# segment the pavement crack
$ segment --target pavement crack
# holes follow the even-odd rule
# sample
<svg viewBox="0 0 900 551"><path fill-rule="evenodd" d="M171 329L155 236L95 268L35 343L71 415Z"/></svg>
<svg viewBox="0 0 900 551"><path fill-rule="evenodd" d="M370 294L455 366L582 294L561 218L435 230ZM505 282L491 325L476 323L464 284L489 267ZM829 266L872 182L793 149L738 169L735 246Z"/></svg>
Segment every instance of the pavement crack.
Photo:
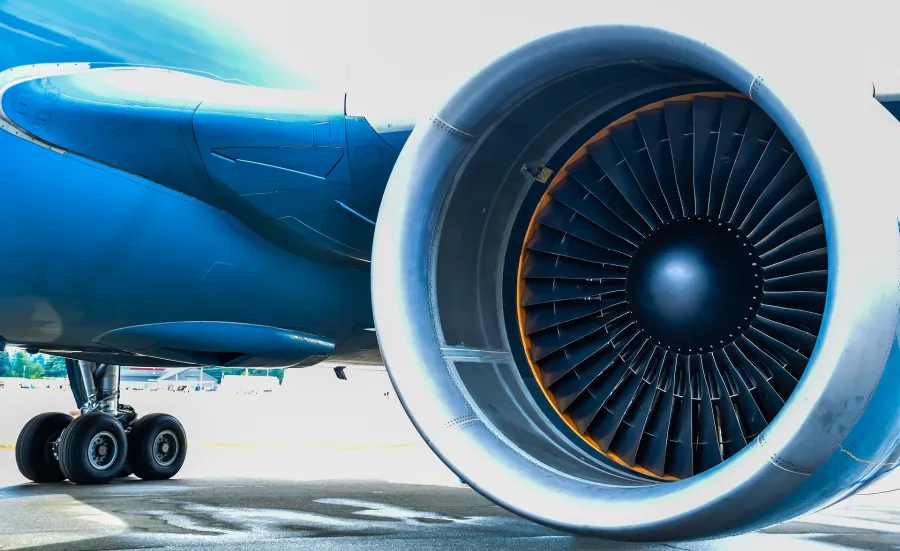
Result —
<svg viewBox="0 0 900 551"><path fill-rule="evenodd" d="M682 547L672 544L662 543L661 545L664 547L668 548L675 549L682 551L691 551L690 549Z"/></svg>

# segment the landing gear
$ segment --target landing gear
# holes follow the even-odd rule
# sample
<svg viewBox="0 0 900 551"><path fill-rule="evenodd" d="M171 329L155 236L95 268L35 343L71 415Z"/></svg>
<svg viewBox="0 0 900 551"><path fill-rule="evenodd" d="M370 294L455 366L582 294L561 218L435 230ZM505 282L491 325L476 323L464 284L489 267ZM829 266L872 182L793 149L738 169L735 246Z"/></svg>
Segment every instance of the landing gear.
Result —
<svg viewBox="0 0 900 551"><path fill-rule="evenodd" d="M181 423L174 417L164 414L152 414L140 418L133 426L129 436L128 462L135 475L145 480L161 480L171 478L180 470L186 456L186 435Z"/></svg>
<svg viewBox="0 0 900 551"><path fill-rule="evenodd" d="M63 473L70 481L80 484L95 484L106 483L117 477L126 461L128 442L125 430L119 421L111 415L100 412L91 412L74 420L61 435L58 446L58 462Z"/></svg>
<svg viewBox="0 0 900 551"><path fill-rule="evenodd" d="M181 422L168 414L153 414L139 418L134 409L119 402L120 366L91 362L66 360L74 397L80 406L81 416L75 419L63 413L48 413L39 415L27 423L19 435L16 447L16 462L22 475L35 482L59 482L66 479L79 484L98 484L135 474L144 480L161 480L171 478L180 470L186 455L186 437Z"/></svg>
<svg viewBox="0 0 900 551"><path fill-rule="evenodd" d="M61 413L43 413L30 420L22 430L16 442L15 455L17 465L22 475L35 482L59 482L66 479L56 458L54 448L62 433L74 421L71 416Z"/></svg>

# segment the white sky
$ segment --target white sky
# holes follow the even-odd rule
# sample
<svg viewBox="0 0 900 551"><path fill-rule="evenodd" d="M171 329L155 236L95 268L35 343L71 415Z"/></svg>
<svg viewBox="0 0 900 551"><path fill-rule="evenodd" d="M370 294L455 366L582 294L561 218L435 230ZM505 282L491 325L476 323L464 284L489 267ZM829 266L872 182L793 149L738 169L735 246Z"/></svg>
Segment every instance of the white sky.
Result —
<svg viewBox="0 0 900 551"><path fill-rule="evenodd" d="M784 65L801 79L811 65L846 67L833 73L836 79L863 77L863 66L878 63L893 68L900 48L900 34L896 30L900 6L896 0L855 0L851 2L814 2L810 0L679 0L295 0L55 0L57 6L69 6L69 10L48 9L49 3L30 0L0 0L0 9L54 28L76 29L79 39L101 41L104 49L114 53L128 41L130 35L155 31L149 15L186 21L191 33L205 39L206 47L221 47L236 65L255 64L266 74L281 70L286 75L309 75L319 87L342 89L349 88L424 115L477 68L524 41L568 27L601 23L631 23L662 26L711 41L755 70L752 62L759 52L777 52ZM115 19L132 15L109 35L89 36L107 12ZM71 18L72 6L90 15L80 28ZM138 54L152 57L152 51Z"/></svg>
<svg viewBox="0 0 900 551"><path fill-rule="evenodd" d="M437 1L387 0L372 1L196 0L198 13L205 11L225 26L239 30L241 37L270 51L284 67L299 67L319 77L328 87L343 87L349 73L351 89L390 89L389 97L430 107L478 67L525 40L569 26L594 23L625 22L660 25L719 41L735 50L738 57L752 57L756 50L783 49L785 62L794 63L799 74L808 63L841 64L841 58L860 67L872 62L893 63L900 48L900 34L896 30L900 4L892 0L868 0L849 2L812 2L808 0L756 0L752 3L721 0L685 0L678 2L658 0L523 0L515 1L469 0ZM861 59L867 48L868 59Z"/></svg>

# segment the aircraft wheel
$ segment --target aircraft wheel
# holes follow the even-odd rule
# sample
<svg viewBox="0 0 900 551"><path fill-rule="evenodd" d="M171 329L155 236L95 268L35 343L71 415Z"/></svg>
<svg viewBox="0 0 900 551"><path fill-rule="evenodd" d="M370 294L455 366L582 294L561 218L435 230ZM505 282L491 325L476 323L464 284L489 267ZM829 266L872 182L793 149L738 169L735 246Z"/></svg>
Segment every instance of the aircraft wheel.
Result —
<svg viewBox="0 0 900 551"><path fill-rule="evenodd" d="M66 479L53 452L53 445L63 432L73 421L71 416L61 413L43 413L33 418L24 426L19 435L16 444L15 453L16 463L21 474L34 482L60 482Z"/></svg>
<svg viewBox="0 0 900 551"><path fill-rule="evenodd" d="M170 415L157 413L143 416L133 425L129 437L130 441L128 463L135 475L145 480L162 480L171 478L182 468L186 455L186 435L183 427L177 419Z"/></svg>
<svg viewBox="0 0 900 551"><path fill-rule="evenodd" d="M119 474L125 464L128 447L127 437L124 428L114 417L105 413L92 412L75 419L62 433L58 448L59 463L62 471L70 481L80 484L99 484L109 482Z"/></svg>

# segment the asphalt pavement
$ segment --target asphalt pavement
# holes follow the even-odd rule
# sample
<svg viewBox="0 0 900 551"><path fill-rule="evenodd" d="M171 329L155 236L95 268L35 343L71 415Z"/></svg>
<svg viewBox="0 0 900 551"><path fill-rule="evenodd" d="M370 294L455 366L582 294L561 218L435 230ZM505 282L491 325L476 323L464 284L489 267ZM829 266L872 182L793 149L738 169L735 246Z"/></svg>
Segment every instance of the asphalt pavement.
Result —
<svg viewBox="0 0 900 551"><path fill-rule="evenodd" d="M67 483L47 485L28 484L16 471L12 444L20 426L32 415L47 410L67 411L71 397L60 391L0 391L0 549L66 550L131 549L182 550L212 548L230 550L350 550L617 549L624 550L691 549L791 549L900 549L900 476L889 475L865 492L825 511L759 532L722 540L647 545L619 543L569 535L529 522L493 505L456 479L423 443L387 390L332 394L311 383L301 390L256 396L231 396L219 393L192 395L140 392L124 396L143 413L166 410L182 418L189 436L188 460L178 478L163 482L143 482L132 477L104 486L78 486Z"/></svg>
<svg viewBox="0 0 900 551"><path fill-rule="evenodd" d="M717 541L646 545L619 543L569 535L526 521L497 507L462 485L455 487L396 483L374 480L314 480L298 481L244 478L194 478L150 483L129 479L104 486L75 486L70 484L13 486L0 490L0 550L27 549L47 551L69 551L141 549L170 550L212 549L235 550L443 550L604 549L631 550L850 549L880 550L900 548L900 508L895 497L864 500L754 534Z"/></svg>

